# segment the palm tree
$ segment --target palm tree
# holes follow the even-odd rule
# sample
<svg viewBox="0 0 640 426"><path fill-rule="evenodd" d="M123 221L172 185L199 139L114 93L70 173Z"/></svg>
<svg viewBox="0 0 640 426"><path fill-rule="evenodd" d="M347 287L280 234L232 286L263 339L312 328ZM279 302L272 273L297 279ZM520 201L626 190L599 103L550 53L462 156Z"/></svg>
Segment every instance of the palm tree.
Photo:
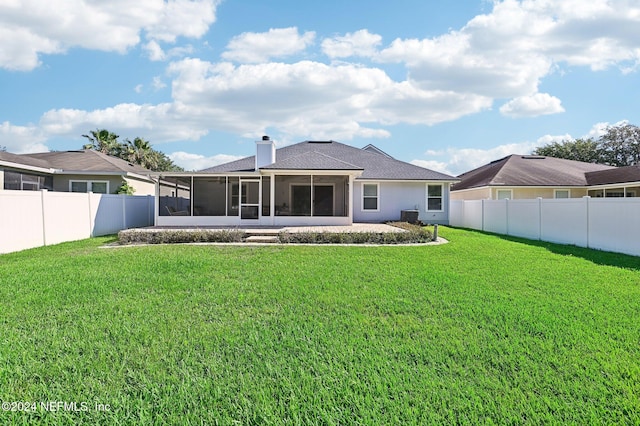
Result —
<svg viewBox="0 0 640 426"><path fill-rule="evenodd" d="M155 152L151 146L150 142L138 137L136 137L133 142L127 139L122 147L123 152L120 157L132 163L140 165L151 170L155 170L158 165L157 156L153 154Z"/></svg>
<svg viewBox="0 0 640 426"><path fill-rule="evenodd" d="M119 136L105 129L97 129L94 131L90 131L90 135L81 135L90 141L90 143L84 145L82 149L92 149L108 155L119 156L121 151L122 146L118 140Z"/></svg>

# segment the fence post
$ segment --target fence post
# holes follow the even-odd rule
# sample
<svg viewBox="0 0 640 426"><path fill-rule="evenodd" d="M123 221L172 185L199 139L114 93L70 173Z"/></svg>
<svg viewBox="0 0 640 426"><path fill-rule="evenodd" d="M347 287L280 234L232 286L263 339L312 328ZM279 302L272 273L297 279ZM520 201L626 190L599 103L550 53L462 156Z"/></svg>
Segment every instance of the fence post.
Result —
<svg viewBox="0 0 640 426"><path fill-rule="evenodd" d="M92 192L87 192L88 202L88 206L89 226L89 234L90 238L94 238L94 224L95 222L93 217L92 210L91 198Z"/></svg>
<svg viewBox="0 0 640 426"><path fill-rule="evenodd" d="M121 197L122 203L122 219L123 217L122 224L122 229L127 229L126 216L126 202L125 197L127 197L127 195L123 194L118 195Z"/></svg>
<svg viewBox="0 0 640 426"><path fill-rule="evenodd" d="M482 199L481 202L481 231L484 231L485 229L485 199Z"/></svg>
<svg viewBox="0 0 640 426"><path fill-rule="evenodd" d="M538 203L538 212L539 216L538 227L538 240L541 241L542 237L542 197L537 197Z"/></svg>
<svg viewBox="0 0 640 426"><path fill-rule="evenodd" d="M509 226L510 222L509 218L510 212L510 207L509 209L510 203L510 199L506 199L505 202L505 209L506 235L511 235L510 232L510 228Z"/></svg>
<svg viewBox="0 0 640 426"><path fill-rule="evenodd" d="M41 201L42 223L42 231L43 235L42 236L43 246L46 246L46 218L45 199L47 190L42 188L41 193Z"/></svg>
<svg viewBox="0 0 640 426"><path fill-rule="evenodd" d="M586 206L585 204L586 220L586 244L587 248L591 248L590 243L591 220L590 213L590 201L591 197L589 196L584 196L583 199L585 200Z"/></svg>

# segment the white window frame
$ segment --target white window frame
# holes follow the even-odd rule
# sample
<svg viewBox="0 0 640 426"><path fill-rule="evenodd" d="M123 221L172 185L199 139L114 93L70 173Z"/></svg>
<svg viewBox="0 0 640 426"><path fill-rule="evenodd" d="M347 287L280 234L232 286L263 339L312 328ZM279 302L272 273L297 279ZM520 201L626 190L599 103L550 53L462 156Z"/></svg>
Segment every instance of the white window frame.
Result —
<svg viewBox="0 0 640 426"><path fill-rule="evenodd" d="M425 188L426 192L426 196L425 211L430 212L443 212L445 203L444 202L445 195L444 186L443 184L439 184L435 183L430 184L428 183ZM430 210L429 207L429 201L431 198L435 199L436 198L440 198L441 200L441 208L438 210ZM439 186L441 190L441 194L439 197L430 197L429 194L429 187L431 186Z"/></svg>
<svg viewBox="0 0 640 426"><path fill-rule="evenodd" d="M569 189L554 189L554 199L564 199L571 198L571 190ZM558 197L558 192L565 192L567 193L567 197Z"/></svg>
<svg viewBox="0 0 640 426"><path fill-rule="evenodd" d="M496 200L509 199L513 199L513 190L511 189L496 189ZM505 198L500 198L499 194L501 193L499 192L508 192L509 194L509 196Z"/></svg>
<svg viewBox="0 0 640 426"><path fill-rule="evenodd" d="M380 186L379 182L363 182L361 189L362 192L361 197L361 212L380 212ZM365 209L365 198L376 198L377 203L376 204L377 209ZM370 196L365 196L365 185L371 185L376 187L376 197Z"/></svg>
<svg viewBox="0 0 640 426"><path fill-rule="evenodd" d="M106 184L106 190L105 194L110 194L109 181L95 180L70 180L69 183L69 192L73 192L72 189L72 184L75 183L86 183L87 185L87 193L89 192L93 192L92 189L94 183L102 183Z"/></svg>

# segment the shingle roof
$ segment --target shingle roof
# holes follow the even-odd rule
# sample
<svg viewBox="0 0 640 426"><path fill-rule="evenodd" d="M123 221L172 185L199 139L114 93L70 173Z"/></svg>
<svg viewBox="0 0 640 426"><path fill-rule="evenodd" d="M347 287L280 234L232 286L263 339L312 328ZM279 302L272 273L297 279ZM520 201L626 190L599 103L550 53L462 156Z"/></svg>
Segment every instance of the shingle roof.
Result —
<svg viewBox="0 0 640 426"><path fill-rule="evenodd" d="M261 168L263 169L282 170L363 170L363 168L340 160L317 151L308 151L301 154L292 156L282 160L277 161L270 165Z"/></svg>
<svg viewBox="0 0 640 426"><path fill-rule="evenodd" d="M149 170L116 157L110 156L94 150L79 150L77 151L58 151L42 153L26 154L17 155L25 160L38 160L46 162L50 168L58 169L66 171L90 172L98 172L119 173L128 172L142 174L147 174Z"/></svg>
<svg viewBox="0 0 640 426"><path fill-rule="evenodd" d="M589 185L601 185L630 182L640 182L640 165L635 165L633 166L622 167L599 171L590 172L586 173L586 178Z"/></svg>
<svg viewBox="0 0 640 426"><path fill-rule="evenodd" d="M0 160L1 160L13 163L25 165L33 167L45 168L47 169L51 168L50 164L47 161L36 158L31 158L24 155L16 154L0 151Z"/></svg>
<svg viewBox="0 0 640 426"><path fill-rule="evenodd" d="M432 180L455 181L455 177L404 162L368 149L364 150L333 141L307 141L284 147L276 150L276 167L267 166L263 169L282 168L283 164L297 169L320 170L334 170L338 167L343 170L355 170L362 169L364 173L357 179L382 180ZM254 171L256 157L252 156L228 163L201 170L207 173L216 173ZM356 168L345 169L345 164ZM317 160L318 164L314 164L309 160ZM289 159L297 156L298 159Z"/></svg>
<svg viewBox="0 0 640 426"><path fill-rule="evenodd" d="M455 184L451 190L458 190L491 186L589 186L585 173L614 169L614 167L603 165L542 156L524 155L510 155L460 175L461 182Z"/></svg>

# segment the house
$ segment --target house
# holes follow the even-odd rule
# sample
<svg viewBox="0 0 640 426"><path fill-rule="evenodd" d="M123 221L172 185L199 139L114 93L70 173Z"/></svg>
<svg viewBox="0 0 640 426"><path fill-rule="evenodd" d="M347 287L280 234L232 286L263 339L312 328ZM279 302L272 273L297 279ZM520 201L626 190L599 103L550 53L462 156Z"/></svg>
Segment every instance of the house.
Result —
<svg viewBox="0 0 640 426"><path fill-rule="evenodd" d="M560 198L578 198L586 196L599 197L640 196L640 168L636 166L620 168L610 166L535 155L510 155L460 175L460 181L452 187L451 200L506 199Z"/></svg>
<svg viewBox="0 0 640 426"><path fill-rule="evenodd" d="M132 164L124 160L104 154L94 150L78 150L76 151L61 151L27 154L14 154L6 152L0 152L0 190L38 190L45 189L53 191L72 192L116 193L118 189L124 181L134 188L136 195L155 195L155 183L148 175L150 171L140 166Z"/></svg>
<svg viewBox="0 0 640 426"><path fill-rule="evenodd" d="M446 224L449 219L449 187L457 178L397 160L372 145L361 149L333 141L307 141L277 149L271 139L266 136L256 143L256 155L191 173L158 173L156 225L164 226L311 225L348 225L354 222L379 222L400 219L402 210L415 210L422 222Z"/></svg>

